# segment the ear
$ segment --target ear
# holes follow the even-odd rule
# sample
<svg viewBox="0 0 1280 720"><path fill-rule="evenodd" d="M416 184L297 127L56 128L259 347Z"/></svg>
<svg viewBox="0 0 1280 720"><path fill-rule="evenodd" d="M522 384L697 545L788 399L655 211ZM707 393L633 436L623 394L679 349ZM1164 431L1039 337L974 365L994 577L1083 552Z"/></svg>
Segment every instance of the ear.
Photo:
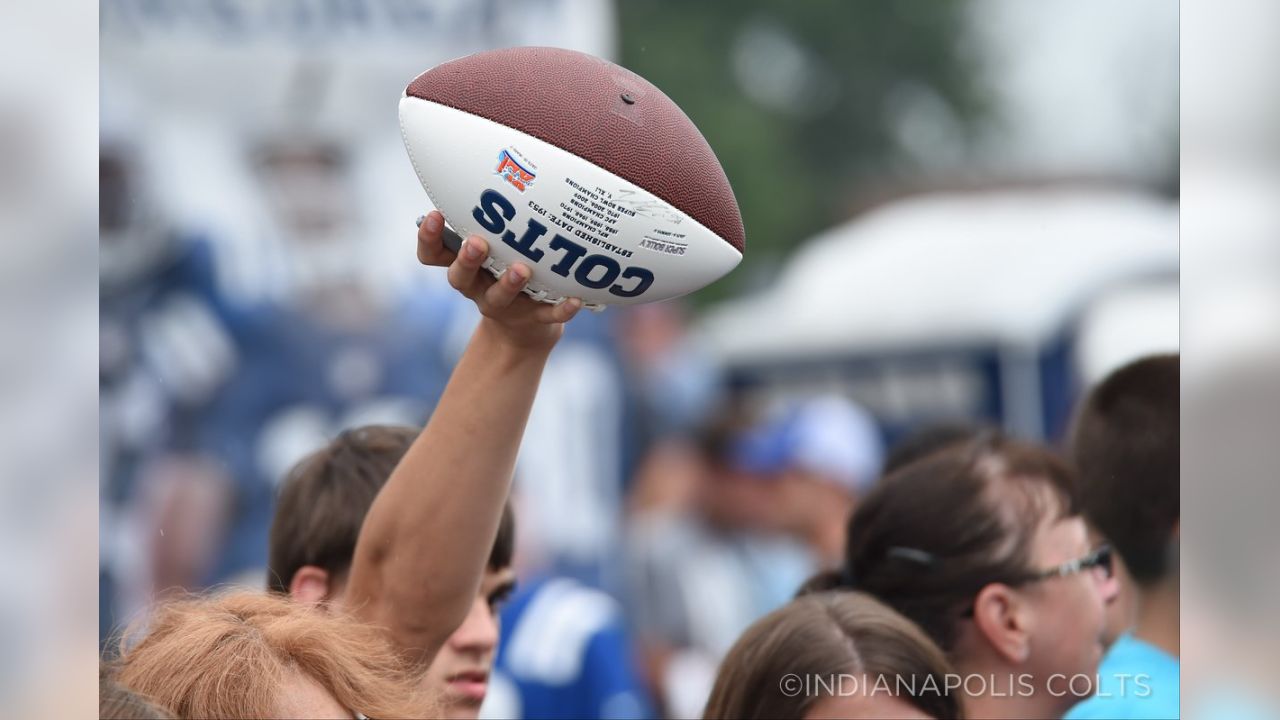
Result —
<svg viewBox="0 0 1280 720"><path fill-rule="evenodd" d="M330 594L330 579L327 571L319 567L310 565L304 565L295 572L289 584L289 594L292 599L300 602L318 604L324 602Z"/></svg>
<svg viewBox="0 0 1280 720"><path fill-rule="evenodd" d="M1000 656L1013 663L1019 664L1026 661L1030 654L1030 608L1011 586L998 583L986 585L978 594L974 606L974 621L980 633Z"/></svg>

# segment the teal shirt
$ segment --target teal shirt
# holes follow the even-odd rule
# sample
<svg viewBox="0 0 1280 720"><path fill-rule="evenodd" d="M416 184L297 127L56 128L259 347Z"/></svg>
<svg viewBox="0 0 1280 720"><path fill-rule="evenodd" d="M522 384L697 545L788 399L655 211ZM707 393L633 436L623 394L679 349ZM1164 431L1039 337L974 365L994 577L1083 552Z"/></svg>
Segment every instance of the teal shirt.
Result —
<svg viewBox="0 0 1280 720"><path fill-rule="evenodd" d="M1180 681L1178 659L1148 643L1126 634L1116 640L1105 656L1099 668L1098 690L1095 695L1075 705L1064 717L1069 720L1080 720L1100 718L1123 719L1170 719L1179 717Z"/></svg>

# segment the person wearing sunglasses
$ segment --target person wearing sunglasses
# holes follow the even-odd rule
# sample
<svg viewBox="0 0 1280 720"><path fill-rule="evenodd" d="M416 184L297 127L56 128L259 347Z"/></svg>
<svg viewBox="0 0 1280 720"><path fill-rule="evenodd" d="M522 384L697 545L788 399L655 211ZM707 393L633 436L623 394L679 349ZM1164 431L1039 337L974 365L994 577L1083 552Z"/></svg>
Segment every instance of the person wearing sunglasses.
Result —
<svg viewBox="0 0 1280 720"><path fill-rule="evenodd" d="M1095 689L1095 674L1102 656L1105 606L1116 594L1110 546L1092 546L1077 500L1074 476L1064 462L1044 447L985 432L973 441L950 447L906 465L885 477L854 513L849 524L844 565L840 571L809 582L806 591L843 587L869 593L918 624L946 654L957 670L950 692L961 693L968 716L988 718L1058 718Z"/></svg>

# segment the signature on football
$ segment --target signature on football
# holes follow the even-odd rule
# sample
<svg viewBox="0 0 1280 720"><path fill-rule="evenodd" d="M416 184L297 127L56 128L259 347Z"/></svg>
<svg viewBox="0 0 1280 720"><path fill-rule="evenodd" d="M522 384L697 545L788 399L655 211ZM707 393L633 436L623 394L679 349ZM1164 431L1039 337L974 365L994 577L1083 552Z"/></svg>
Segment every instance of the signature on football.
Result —
<svg viewBox="0 0 1280 720"><path fill-rule="evenodd" d="M681 214L673 209L665 202L657 198L642 196L639 192L629 189L619 189L613 193L613 199L615 203L630 209L637 214L661 220L675 224L679 224L682 220Z"/></svg>

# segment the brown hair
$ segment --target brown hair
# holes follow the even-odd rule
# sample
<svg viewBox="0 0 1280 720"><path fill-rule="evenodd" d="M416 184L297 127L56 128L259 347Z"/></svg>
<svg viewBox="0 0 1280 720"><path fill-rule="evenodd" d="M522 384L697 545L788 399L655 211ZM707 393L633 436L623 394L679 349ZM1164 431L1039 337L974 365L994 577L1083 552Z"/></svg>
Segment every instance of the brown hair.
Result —
<svg viewBox="0 0 1280 720"><path fill-rule="evenodd" d="M887 455L882 472L883 475L889 475L910 464L949 447L972 442L986 433L994 432L992 427L983 424L957 421L945 421L923 426L913 431L894 444Z"/></svg>
<svg viewBox="0 0 1280 720"><path fill-rule="evenodd" d="M141 695L121 685L112 678L110 667L103 662L100 666L99 683L99 720L167 720L173 716Z"/></svg>
<svg viewBox="0 0 1280 720"><path fill-rule="evenodd" d="M881 603L863 593L837 592L805 595L754 623L737 641L723 660L704 713L704 718L800 718L821 698L820 691L787 693L781 683L788 677L823 679L846 675L868 679L879 692L882 687L934 718L963 718L960 698L947 692L946 677L952 670L944 655L917 626Z"/></svg>
<svg viewBox="0 0 1280 720"><path fill-rule="evenodd" d="M333 578L340 578L349 571L361 526L376 496L419 434L417 429L401 426L370 425L345 431L323 448L305 458L293 467L283 482L277 500L269 537L268 590L287 594L294 574L304 565L321 567ZM509 504L505 508L489 561L489 568L497 570L511 565L514 549L514 519Z"/></svg>
<svg viewBox="0 0 1280 720"><path fill-rule="evenodd" d="M1169 572L1169 543L1180 514L1180 395L1179 391L1180 367L1178 355L1161 355L1138 360L1113 372L1089 394L1074 424L1071 453L1080 474L1082 500L1086 516L1116 548L1136 583L1148 585L1161 579Z"/></svg>
<svg viewBox="0 0 1280 720"><path fill-rule="evenodd" d="M958 623L970 609L978 592L990 583L1023 581L1031 569L1031 547L1037 528L1046 521L1078 515L1074 478L1065 464L1048 449L990 432L965 445L949 447L906 465L888 477L862 501L849 522L845 562L836 582L811 581L811 587L838 586L868 592L914 621L946 652L953 651Z"/></svg>
<svg viewBox="0 0 1280 720"><path fill-rule="evenodd" d="M294 673L301 673L321 685L344 707L371 717L428 717L437 707L422 694L420 676L406 669L381 630L274 595L243 591L231 594L175 600L161 605L148 621L148 633L129 649L127 636L122 640L116 680L125 686L171 709L180 718L256 718L276 716L281 685Z"/></svg>

